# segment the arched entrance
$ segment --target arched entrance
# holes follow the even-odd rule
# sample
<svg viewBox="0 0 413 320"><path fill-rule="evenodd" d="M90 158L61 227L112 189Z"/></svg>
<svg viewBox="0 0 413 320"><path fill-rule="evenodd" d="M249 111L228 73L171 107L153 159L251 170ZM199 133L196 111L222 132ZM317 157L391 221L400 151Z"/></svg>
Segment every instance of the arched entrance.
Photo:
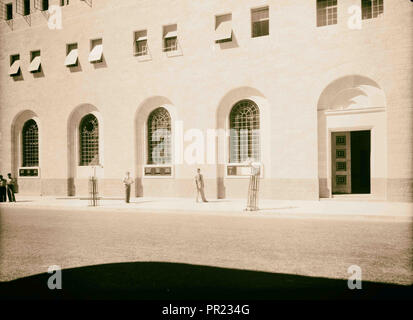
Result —
<svg viewBox="0 0 413 320"><path fill-rule="evenodd" d="M374 198L385 198L386 158L386 104L384 92L377 83L366 77L355 75L341 78L333 82L324 89L318 102L319 172L320 197L332 197L344 195L366 194Z"/></svg>

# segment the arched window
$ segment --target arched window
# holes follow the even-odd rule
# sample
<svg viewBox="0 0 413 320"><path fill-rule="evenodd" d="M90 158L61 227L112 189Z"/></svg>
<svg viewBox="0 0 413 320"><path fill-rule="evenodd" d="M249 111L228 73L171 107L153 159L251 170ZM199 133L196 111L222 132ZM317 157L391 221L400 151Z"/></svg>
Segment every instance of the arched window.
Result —
<svg viewBox="0 0 413 320"><path fill-rule="evenodd" d="M171 119L168 111L164 107L160 107L152 111L148 118L148 164L170 164L172 159L171 158Z"/></svg>
<svg viewBox="0 0 413 320"><path fill-rule="evenodd" d="M80 146L80 166L90 166L99 164L99 126L97 118L92 114L88 114L81 120L79 128Z"/></svg>
<svg viewBox="0 0 413 320"><path fill-rule="evenodd" d="M260 125L259 108L255 103L249 100L242 100L233 107L230 114L230 163L240 163L250 159L256 161L260 161L260 137L259 133Z"/></svg>
<svg viewBox="0 0 413 320"><path fill-rule="evenodd" d="M32 118L24 124L22 132L22 167L37 167L39 164L39 150L38 131L38 127L36 122Z"/></svg>

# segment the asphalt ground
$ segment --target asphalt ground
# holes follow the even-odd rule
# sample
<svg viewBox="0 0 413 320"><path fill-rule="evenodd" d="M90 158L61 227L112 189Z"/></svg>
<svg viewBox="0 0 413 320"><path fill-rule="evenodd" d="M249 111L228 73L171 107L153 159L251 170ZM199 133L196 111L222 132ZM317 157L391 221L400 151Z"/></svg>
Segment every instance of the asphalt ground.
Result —
<svg viewBox="0 0 413 320"><path fill-rule="evenodd" d="M0 213L0 282L0 298L24 295L49 298L50 291L46 287L48 266L57 265L62 268L63 287L70 288L67 297L76 298L150 298L211 297L224 297L229 298L234 296L264 298L318 298L351 297L353 290L347 289L348 267L355 265L361 267L364 293L370 288L368 296L405 297L411 295L412 273L412 222L401 221L365 219L316 219L309 217L290 218L281 216L230 215L171 212L136 212L116 210L70 210L19 208L2 207Z"/></svg>

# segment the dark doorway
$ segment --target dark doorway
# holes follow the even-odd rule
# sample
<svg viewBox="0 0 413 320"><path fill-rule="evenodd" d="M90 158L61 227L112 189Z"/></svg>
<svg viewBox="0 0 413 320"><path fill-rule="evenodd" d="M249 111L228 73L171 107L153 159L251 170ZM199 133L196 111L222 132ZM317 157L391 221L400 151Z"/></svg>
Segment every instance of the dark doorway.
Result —
<svg viewBox="0 0 413 320"><path fill-rule="evenodd" d="M371 190L370 181L371 174L370 169L371 138L371 131L352 131L351 134L351 190L353 194L363 194L370 193Z"/></svg>

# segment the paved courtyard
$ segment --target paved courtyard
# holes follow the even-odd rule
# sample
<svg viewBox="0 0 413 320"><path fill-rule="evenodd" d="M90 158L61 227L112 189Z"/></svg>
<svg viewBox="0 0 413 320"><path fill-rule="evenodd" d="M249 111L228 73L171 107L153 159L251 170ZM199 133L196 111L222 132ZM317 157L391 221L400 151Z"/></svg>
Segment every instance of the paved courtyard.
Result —
<svg viewBox="0 0 413 320"><path fill-rule="evenodd" d="M0 281L7 281L47 272L49 265L60 265L63 269L123 262L166 262L270 272L274 273L338 279L348 279L348 266L357 265L362 268L362 279L366 281L407 285L412 283L412 224L408 219L371 213L364 216L335 213L320 219L320 214L285 213L288 207L279 206L278 212L269 213L264 210L257 214L233 211L220 212L177 210L172 207L168 211L126 208L120 201L113 200L102 208L88 208L86 201L76 200L72 208L63 205L59 208L53 205L40 207L30 206L30 202L19 202L15 205L5 204L0 205L1 240L0 255Z"/></svg>

